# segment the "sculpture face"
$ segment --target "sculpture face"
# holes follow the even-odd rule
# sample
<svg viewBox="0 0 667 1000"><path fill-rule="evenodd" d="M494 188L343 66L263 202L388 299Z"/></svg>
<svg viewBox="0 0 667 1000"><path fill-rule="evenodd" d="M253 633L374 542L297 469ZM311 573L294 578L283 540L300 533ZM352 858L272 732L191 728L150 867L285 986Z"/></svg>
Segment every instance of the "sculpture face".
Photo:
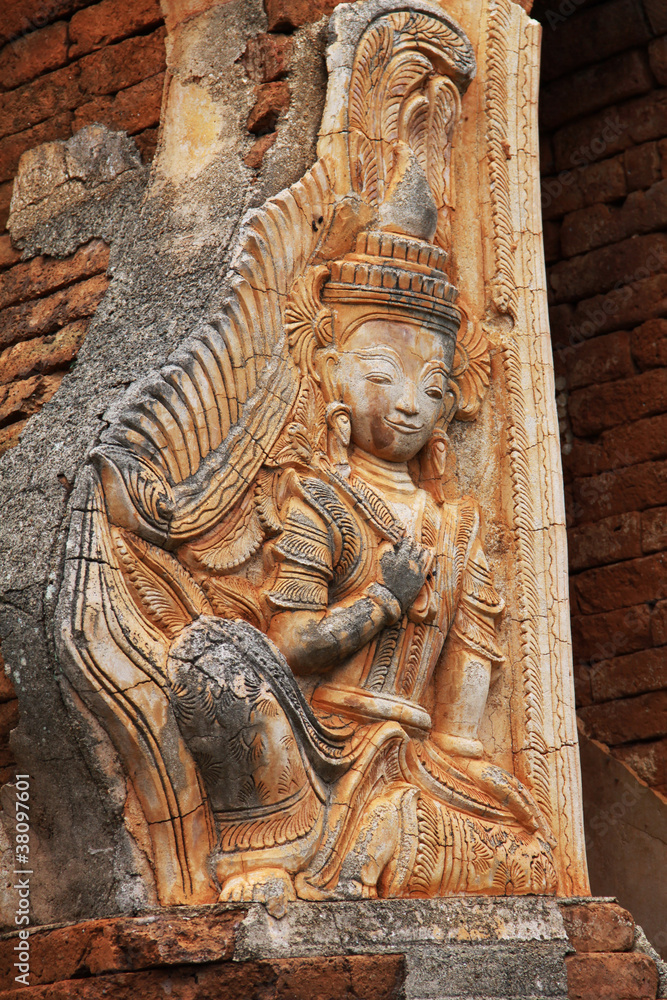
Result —
<svg viewBox="0 0 667 1000"><path fill-rule="evenodd" d="M351 440L355 446L386 461L405 462L413 458L428 441L443 410L448 381L448 364L446 356L446 342L437 334L426 328L405 322L378 319L364 322L346 339L339 356L339 371L344 403L351 409Z"/></svg>

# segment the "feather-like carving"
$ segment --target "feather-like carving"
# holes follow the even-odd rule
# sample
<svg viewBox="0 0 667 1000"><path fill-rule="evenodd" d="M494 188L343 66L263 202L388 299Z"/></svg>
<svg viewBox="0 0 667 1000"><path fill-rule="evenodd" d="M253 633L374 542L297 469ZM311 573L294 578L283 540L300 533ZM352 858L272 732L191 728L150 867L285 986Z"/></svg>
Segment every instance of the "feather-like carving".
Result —
<svg viewBox="0 0 667 1000"><path fill-rule="evenodd" d="M212 609L204 594L187 572L174 557L129 532L113 528L112 534L120 559L120 564L133 592L147 617L171 639L175 638L182 630L201 614L210 614Z"/></svg>
<svg viewBox="0 0 667 1000"><path fill-rule="evenodd" d="M265 537L261 522L255 506L253 494L250 490L244 498L217 527L181 550L181 557L188 563L197 568L218 572L228 572L246 562L259 548Z"/></svg>
<svg viewBox="0 0 667 1000"><path fill-rule="evenodd" d="M384 70L392 49L394 38L394 29L384 18L366 34L359 46L350 86L349 113L349 124L352 129L356 129L368 137L379 138L372 131L370 126L368 98L376 86Z"/></svg>
<svg viewBox="0 0 667 1000"><path fill-rule="evenodd" d="M220 578L209 578L205 584L205 588L215 614L223 618L232 619L240 618L250 623L264 633L268 629L269 619L263 608L259 589L248 580L242 577L229 576Z"/></svg>
<svg viewBox="0 0 667 1000"><path fill-rule="evenodd" d="M319 160L303 179L248 218L234 262L230 296L217 316L199 328L163 369L137 384L128 395L121 418L108 429L93 457L114 498L110 508L114 522L162 544L179 544L212 529L240 499L280 434L299 389L299 372L291 355L285 316L289 294L296 280L303 276L320 240L319 225L326 229L332 207L330 186L324 163ZM147 495L140 487L147 481L151 487Z"/></svg>

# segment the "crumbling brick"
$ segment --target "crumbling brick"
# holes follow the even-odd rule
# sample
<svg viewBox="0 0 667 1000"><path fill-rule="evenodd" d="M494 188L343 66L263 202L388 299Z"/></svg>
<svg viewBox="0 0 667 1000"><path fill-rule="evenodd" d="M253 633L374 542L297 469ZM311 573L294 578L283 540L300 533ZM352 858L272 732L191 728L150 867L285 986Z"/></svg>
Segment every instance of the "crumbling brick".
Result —
<svg viewBox="0 0 667 1000"><path fill-rule="evenodd" d="M68 364L76 357L87 332L88 321L80 320L62 327L56 334L39 337L17 343L0 353L0 385L6 385L18 379L23 379L35 373L49 372Z"/></svg>
<svg viewBox="0 0 667 1000"><path fill-rule="evenodd" d="M164 73L160 73L118 93L114 97L100 96L76 109L72 131L77 131L87 125L99 122L117 131L125 131L131 135L159 125L164 79Z"/></svg>
<svg viewBox="0 0 667 1000"><path fill-rule="evenodd" d="M248 117L247 124L248 130L257 135L261 135L274 132L280 114L286 110L289 105L290 95L288 83L282 81L257 86L256 92L256 102Z"/></svg>
<svg viewBox="0 0 667 1000"><path fill-rule="evenodd" d="M560 906L567 935L572 945L578 953L613 952L626 952L632 949L634 941L634 921L630 913L616 903L585 903Z"/></svg>
<svg viewBox="0 0 667 1000"><path fill-rule="evenodd" d="M249 39L246 49L241 60L250 79L259 84L263 84L276 81L285 76L289 68L293 49L293 40L291 36L261 33Z"/></svg>
<svg viewBox="0 0 667 1000"><path fill-rule="evenodd" d="M16 135L9 136L0 140L0 181L6 181L14 177L21 155L28 150L32 149L46 142L68 138L71 134L72 113L68 111L58 115L34 127Z"/></svg>
<svg viewBox="0 0 667 1000"><path fill-rule="evenodd" d="M60 290L46 297L6 308L0 312L0 347L39 336L48 336L60 327L79 319L91 316L95 310L108 285L108 279L103 275L98 275ZM0 355L0 385L17 375L7 375L6 367L9 363L7 353L3 351Z"/></svg>
<svg viewBox="0 0 667 1000"><path fill-rule="evenodd" d="M74 255L64 260L39 256L23 264L19 264L0 276L0 309L25 301L38 298L79 281L104 272L108 266L109 248L102 240L94 240L75 251Z"/></svg>
<svg viewBox="0 0 667 1000"><path fill-rule="evenodd" d="M329 16L337 5L340 0L263 0L268 20L268 28L270 32L277 32L290 31L305 24L318 21L324 16ZM343 2L351 2L351 0L343 0Z"/></svg>

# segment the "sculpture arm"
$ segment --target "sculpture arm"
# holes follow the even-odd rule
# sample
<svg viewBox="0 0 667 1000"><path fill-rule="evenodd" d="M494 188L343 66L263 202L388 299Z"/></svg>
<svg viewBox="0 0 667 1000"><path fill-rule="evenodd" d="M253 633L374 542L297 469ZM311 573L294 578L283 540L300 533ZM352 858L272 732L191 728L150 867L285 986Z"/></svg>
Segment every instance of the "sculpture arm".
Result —
<svg viewBox="0 0 667 1000"><path fill-rule="evenodd" d="M304 610L284 611L273 616L268 635L277 645L296 674L303 676L327 670L344 660L370 641L384 628L396 622L402 615L400 603L387 587L374 583L357 599L317 612Z"/></svg>
<svg viewBox="0 0 667 1000"><path fill-rule="evenodd" d="M479 539L477 536L472 543L463 578L462 592L455 618L435 675L433 722L432 738L443 750L471 757L481 756L482 745L478 738L478 730L486 704L493 665L501 663L504 659L495 642L495 620L502 610L503 603L494 589L490 571Z"/></svg>

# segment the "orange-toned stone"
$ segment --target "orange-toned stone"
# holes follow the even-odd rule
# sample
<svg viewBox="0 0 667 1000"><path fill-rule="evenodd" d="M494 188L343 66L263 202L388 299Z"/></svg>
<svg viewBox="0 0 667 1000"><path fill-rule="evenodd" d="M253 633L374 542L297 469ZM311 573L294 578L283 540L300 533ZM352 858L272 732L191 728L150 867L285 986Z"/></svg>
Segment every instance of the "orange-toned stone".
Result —
<svg viewBox="0 0 667 1000"><path fill-rule="evenodd" d="M290 36L261 33L249 39L242 61L248 75L256 83L263 84L275 81L286 74L289 68L293 46L293 40Z"/></svg>
<svg viewBox="0 0 667 1000"><path fill-rule="evenodd" d="M403 956L398 955L342 956L275 960L260 962L216 962L200 966L186 965L58 981L51 985L33 985L30 994L31 1000L124 1000L131 995L142 1000L162 1000L166 995L176 1000L246 1000L250 997L261 997L266 1000L341 1000L348 997L357 1000L393 1000L398 997L405 977ZM3 993L4 1000L21 1000L21 991L10 989Z"/></svg>
<svg viewBox="0 0 667 1000"><path fill-rule="evenodd" d="M74 12L85 4L87 0L21 0L20 3L3 3L0 7L0 45L4 44L10 40L25 35L54 21L67 18Z"/></svg>
<svg viewBox="0 0 667 1000"><path fill-rule="evenodd" d="M114 94L137 84L164 71L166 65L165 46L166 29L161 26L149 35L129 38L114 45L109 45L82 58L78 63L81 74L80 86L83 92L91 97L102 95Z"/></svg>
<svg viewBox="0 0 667 1000"><path fill-rule="evenodd" d="M77 108L74 116L73 131L77 131L86 125L99 122L115 130L126 131L131 135L159 125L164 79L164 73L160 73L117 93L114 98L101 96Z"/></svg>
<svg viewBox="0 0 667 1000"><path fill-rule="evenodd" d="M0 235L0 270L11 266L20 260L21 253L15 249L12 244L10 234Z"/></svg>
<svg viewBox="0 0 667 1000"><path fill-rule="evenodd" d="M0 140L0 181L7 180L14 177L21 155L28 150L49 141L68 138L71 134L72 113L67 111L52 118L30 129Z"/></svg>
<svg viewBox="0 0 667 1000"><path fill-rule="evenodd" d="M6 227L9 215L9 209L11 201L12 191L13 186L11 182L0 185L0 231L4 230Z"/></svg>
<svg viewBox="0 0 667 1000"><path fill-rule="evenodd" d="M67 54L68 26L63 20L12 41L0 51L0 89L10 90L33 79L46 72L59 68L67 62Z"/></svg>
<svg viewBox="0 0 667 1000"><path fill-rule="evenodd" d="M48 372L61 367L70 362L75 358L85 337L88 324L87 320L79 320L62 328L55 335L38 337L17 343L0 353L0 385L9 383L16 379L26 378L34 373Z"/></svg>
<svg viewBox="0 0 667 1000"><path fill-rule="evenodd" d="M152 161L156 152L159 135L159 128L149 128L135 135L135 141L140 152L143 163L148 163Z"/></svg>
<svg viewBox="0 0 667 1000"><path fill-rule="evenodd" d="M634 938L634 921L630 913L616 903L583 903L585 904L561 905L561 911L566 931L571 942L577 952L624 952L632 949Z"/></svg>
<svg viewBox="0 0 667 1000"><path fill-rule="evenodd" d="M252 169L260 169L264 156L268 149L275 143L277 136L276 131L259 137L253 145L248 153L244 158L244 163Z"/></svg>
<svg viewBox="0 0 667 1000"><path fill-rule="evenodd" d="M288 84L282 81L261 85L256 89L257 100L248 117L247 126L249 131L258 135L274 132L280 114L288 108L290 99L290 93Z"/></svg>
<svg viewBox="0 0 667 1000"><path fill-rule="evenodd" d="M102 2L86 7L74 14L69 23L69 58L74 59L154 26L158 26L162 20L162 14L158 0L133 0L132 4L124 0L102 0Z"/></svg>
<svg viewBox="0 0 667 1000"><path fill-rule="evenodd" d="M179 25L184 23L216 6L220 6L232 1L230 0L164 0L163 7L167 27L170 33Z"/></svg>
<svg viewBox="0 0 667 1000"><path fill-rule="evenodd" d="M48 336L61 326L92 315L108 285L108 279L103 275L98 275L87 280L70 286L44 298L10 307L0 312L0 346L42 335ZM0 371L0 379L7 381L4 377L4 373Z"/></svg>
<svg viewBox="0 0 667 1000"><path fill-rule="evenodd" d="M338 0L265 0L264 6L267 14L269 31L275 32L288 30L320 20L324 16L329 16L337 5ZM351 2L351 0L343 0L343 2Z"/></svg>
<svg viewBox="0 0 667 1000"><path fill-rule="evenodd" d="M20 435L27 423L27 419L23 419L12 423L0 428L0 456L12 447L18 443Z"/></svg>
<svg viewBox="0 0 667 1000"><path fill-rule="evenodd" d="M566 959L568 976L568 1000L598 1000L602 997L606 1000L655 1000L658 984L658 973L654 962L646 955L630 953L617 953L599 954L592 953L570 956Z"/></svg>
<svg viewBox="0 0 667 1000"><path fill-rule="evenodd" d="M109 248L102 240L94 240L77 250L72 257L62 260L54 258L37 257L23 264L19 264L0 276L0 309L31 299L36 299L73 283L106 271L109 258Z"/></svg>
<svg viewBox="0 0 667 1000"><path fill-rule="evenodd" d="M6 136L27 130L65 111L70 111L86 99L80 88L80 67L75 63L47 74L4 95L0 109L0 136Z"/></svg>
<svg viewBox="0 0 667 1000"><path fill-rule="evenodd" d="M230 912L210 912L181 914L173 911L133 918L114 918L95 920L45 931L34 930L30 938L31 970L31 985L47 984L89 975L97 977L117 972L135 972L155 966L177 966L184 962L193 966L232 959L236 929L245 915L245 910ZM0 944L0 989L10 989L12 952L16 939L10 938Z"/></svg>
<svg viewBox="0 0 667 1000"><path fill-rule="evenodd" d="M34 376L30 378L10 383L5 386L0 386L0 423L5 422L8 418L27 417L38 411L58 390L64 373L57 373L52 375L42 376Z"/></svg>

